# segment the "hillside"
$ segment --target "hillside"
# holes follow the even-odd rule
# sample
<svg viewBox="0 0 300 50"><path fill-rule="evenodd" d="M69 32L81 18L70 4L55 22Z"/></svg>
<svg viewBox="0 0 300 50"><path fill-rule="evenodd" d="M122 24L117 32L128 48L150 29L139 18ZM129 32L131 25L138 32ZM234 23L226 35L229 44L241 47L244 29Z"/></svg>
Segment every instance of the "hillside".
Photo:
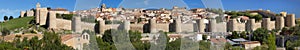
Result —
<svg viewBox="0 0 300 50"><path fill-rule="evenodd" d="M34 17L23 17L21 18L16 18L3 23L0 23L0 26L4 28L6 28L10 30L16 29L17 28L26 27L31 25L30 22L31 21L35 20L34 19ZM0 31L2 29L1 27Z"/></svg>

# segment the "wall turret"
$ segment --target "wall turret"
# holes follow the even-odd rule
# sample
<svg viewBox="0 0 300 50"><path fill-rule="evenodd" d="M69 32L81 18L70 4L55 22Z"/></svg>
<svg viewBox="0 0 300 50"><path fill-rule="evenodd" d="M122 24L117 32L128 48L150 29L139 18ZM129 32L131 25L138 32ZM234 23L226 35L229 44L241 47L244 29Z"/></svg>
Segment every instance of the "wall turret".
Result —
<svg viewBox="0 0 300 50"><path fill-rule="evenodd" d="M149 22L150 26L150 33L157 33L156 26L156 20L157 19L153 18L152 19L151 18Z"/></svg>
<svg viewBox="0 0 300 50"><path fill-rule="evenodd" d="M200 32L205 32L205 28L206 26L204 22L204 19L200 19L196 20L197 24L196 22L197 27L196 25L197 29L198 27L197 31Z"/></svg>
<svg viewBox="0 0 300 50"><path fill-rule="evenodd" d="M275 26L276 24L275 28L278 29L282 29L284 26L284 17L282 16L277 16L276 19Z"/></svg>
<svg viewBox="0 0 300 50"><path fill-rule="evenodd" d="M36 23L39 24L39 18L40 14L39 16L40 12L39 14L40 11L39 10L41 6L40 3L37 3L36 6L36 10L35 15L36 19Z"/></svg>
<svg viewBox="0 0 300 50"><path fill-rule="evenodd" d="M21 11L20 13L20 17L24 17L25 15L25 11Z"/></svg>
<svg viewBox="0 0 300 50"><path fill-rule="evenodd" d="M285 19L286 23L285 25L288 27L292 27L296 25L295 22L295 14L288 14Z"/></svg>
<svg viewBox="0 0 300 50"><path fill-rule="evenodd" d="M72 28L71 28L73 32L80 33L81 31L81 26L80 21L81 23L81 17L75 16L74 18L73 16L72 23Z"/></svg>
<svg viewBox="0 0 300 50"><path fill-rule="evenodd" d="M99 24L98 22L99 26L99 32L100 34L104 34L105 30L105 19L104 21L101 17L99 20Z"/></svg>
<svg viewBox="0 0 300 50"><path fill-rule="evenodd" d="M217 31L216 28L216 24L217 24L215 19L210 19L209 22L209 26L208 31L211 32L216 32Z"/></svg>
<svg viewBox="0 0 300 50"><path fill-rule="evenodd" d="M262 27L263 28L270 30L271 30L270 23L271 23L271 19L269 18L263 18L262 21L262 25L261 23Z"/></svg>
<svg viewBox="0 0 300 50"><path fill-rule="evenodd" d="M56 13L52 11L50 11L49 14L48 23L47 24L49 27L49 29L56 29Z"/></svg>
<svg viewBox="0 0 300 50"><path fill-rule="evenodd" d="M182 27L181 23L182 25L181 18L179 17L177 18L176 18L174 22L175 22L175 32L182 32L181 25Z"/></svg>

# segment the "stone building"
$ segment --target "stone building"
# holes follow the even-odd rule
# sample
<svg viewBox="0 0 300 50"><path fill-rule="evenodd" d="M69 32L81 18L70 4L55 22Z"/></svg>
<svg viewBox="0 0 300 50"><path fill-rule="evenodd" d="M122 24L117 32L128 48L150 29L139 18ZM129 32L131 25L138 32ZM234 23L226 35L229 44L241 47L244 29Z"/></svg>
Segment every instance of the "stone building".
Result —
<svg viewBox="0 0 300 50"><path fill-rule="evenodd" d="M82 49L86 46L83 45L87 45L91 43L89 42L90 40L90 35L87 33L83 33L81 34L70 34L62 35L61 37L61 41L62 43L68 45L66 46L70 46L77 50L84 50Z"/></svg>

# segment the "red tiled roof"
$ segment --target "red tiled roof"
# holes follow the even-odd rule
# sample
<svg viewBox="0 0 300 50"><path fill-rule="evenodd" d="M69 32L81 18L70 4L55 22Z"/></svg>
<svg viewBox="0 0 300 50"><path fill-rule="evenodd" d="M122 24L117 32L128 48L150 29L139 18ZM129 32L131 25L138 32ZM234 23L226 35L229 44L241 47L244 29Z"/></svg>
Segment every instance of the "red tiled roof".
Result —
<svg viewBox="0 0 300 50"><path fill-rule="evenodd" d="M226 42L228 41L224 38L211 38L210 41L214 43Z"/></svg>

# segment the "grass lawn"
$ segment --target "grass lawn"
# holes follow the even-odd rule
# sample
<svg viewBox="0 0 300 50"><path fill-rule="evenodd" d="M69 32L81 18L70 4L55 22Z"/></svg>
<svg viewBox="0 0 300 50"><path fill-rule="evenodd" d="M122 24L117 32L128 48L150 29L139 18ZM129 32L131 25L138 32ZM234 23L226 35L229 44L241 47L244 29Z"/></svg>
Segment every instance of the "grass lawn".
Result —
<svg viewBox="0 0 300 50"><path fill-rule="evenodd" d="M0 28L1 31L2 27L5 28L10 29L8 30L12 30L18 28L30 26L32 24L29 24L30 21L34 19L34 17L24 17L20 18L15 18L6 22L2 23L0 23L1 30Z"/></svg>

